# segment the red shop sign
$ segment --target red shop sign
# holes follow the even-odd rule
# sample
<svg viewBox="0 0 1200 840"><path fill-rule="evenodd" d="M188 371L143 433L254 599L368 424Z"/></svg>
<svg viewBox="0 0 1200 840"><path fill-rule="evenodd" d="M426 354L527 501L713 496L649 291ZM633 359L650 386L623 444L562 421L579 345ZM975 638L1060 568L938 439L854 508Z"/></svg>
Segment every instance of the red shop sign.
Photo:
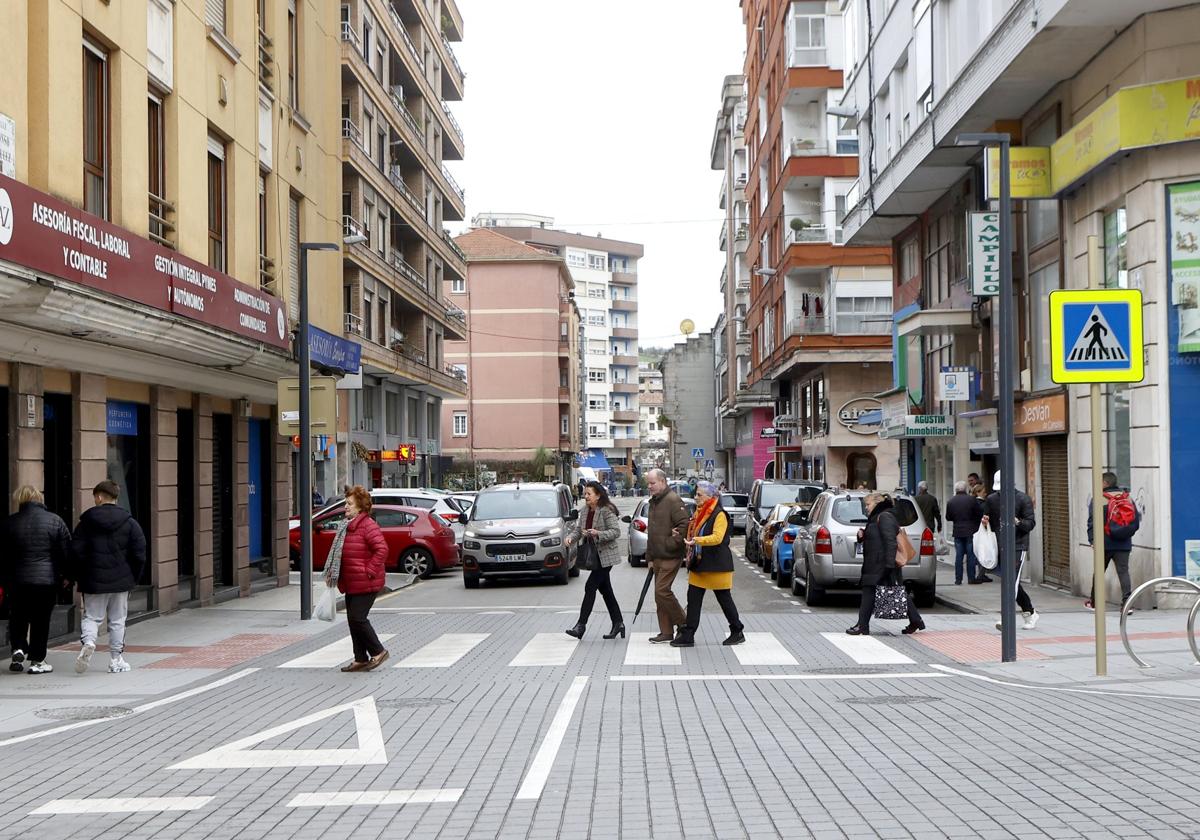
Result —
<svg viewBox="0 0 1200 840"><path fill-rule="evenodd" d="M212 326L283 349L290 347L283 301L204 265L0 174L0 259Z"/></svg>

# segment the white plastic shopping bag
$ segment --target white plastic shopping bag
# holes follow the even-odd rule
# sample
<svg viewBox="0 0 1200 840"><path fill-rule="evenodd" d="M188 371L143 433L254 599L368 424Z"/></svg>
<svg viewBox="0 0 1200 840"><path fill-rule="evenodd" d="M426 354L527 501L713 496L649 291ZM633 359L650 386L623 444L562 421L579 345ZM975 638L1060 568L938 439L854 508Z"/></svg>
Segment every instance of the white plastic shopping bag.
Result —
<svg viewBox="0 0 1200 840"><path fill-rule="evenodd" d="M314 614L317 619L324 621L332 622L336 619L338 590L333 586L325 585L324 589L315 607Z"/></svg>
<svg viewBox="0 0 1200 840"><path fill-rule="evenodd" d="M987 524L982 524L973 537L973 549L977 560L981 567L989 571L995 569L998 564L998 547L996 535Z"/></svg>

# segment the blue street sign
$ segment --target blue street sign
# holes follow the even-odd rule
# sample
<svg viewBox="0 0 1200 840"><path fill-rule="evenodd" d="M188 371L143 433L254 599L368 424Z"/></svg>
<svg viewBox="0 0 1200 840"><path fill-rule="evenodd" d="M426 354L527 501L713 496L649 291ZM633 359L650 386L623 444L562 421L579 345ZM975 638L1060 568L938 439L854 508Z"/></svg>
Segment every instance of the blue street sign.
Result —
<svg viewBox="0 0 1200 840"><path fill-rule="evenodd" d="M1059 383L1137 382L1143 379L1142 300L1140 290L1104 289L1100 290L1060 290L1052 292L1050 298L1052 361L1052 380Z"/></svg>
<svg viewBox="0 0 1200 840"><path fill-rule="evenodd" d="M692 457L695 459L703 459L706 451L702 448L692 448Z"/></svg>
<svg viewBox="0 0 1200 840"><path fill-rule="evenodd" d="M706 470L711 470L715 469L715 459L708 459L705 461L704 468Z"/></svg>
<svg viewBox="0 0 1200 840"><path fill-rule="evenodd" d="M359 372L361 357L361 345L324 331L314 326L309 327L309 341L310 359L312 364L341 370L347 374L354 374Z"/></svg>

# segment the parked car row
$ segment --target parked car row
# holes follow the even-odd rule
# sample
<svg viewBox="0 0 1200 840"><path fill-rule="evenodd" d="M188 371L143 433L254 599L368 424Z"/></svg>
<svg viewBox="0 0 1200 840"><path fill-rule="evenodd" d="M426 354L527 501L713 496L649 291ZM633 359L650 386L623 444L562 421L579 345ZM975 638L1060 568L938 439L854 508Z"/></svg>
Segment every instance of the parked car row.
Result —
<svg viewBox="0 0 1200 840"><path fill-rule="evenodd" d="M644 497L638 503L632 515L623 516L621 520L629 525L627 530L628 560L631 566L646 566L646 558L649 497ZM691 497L680 497L690 517L695 512L696 502Z"/></svg>

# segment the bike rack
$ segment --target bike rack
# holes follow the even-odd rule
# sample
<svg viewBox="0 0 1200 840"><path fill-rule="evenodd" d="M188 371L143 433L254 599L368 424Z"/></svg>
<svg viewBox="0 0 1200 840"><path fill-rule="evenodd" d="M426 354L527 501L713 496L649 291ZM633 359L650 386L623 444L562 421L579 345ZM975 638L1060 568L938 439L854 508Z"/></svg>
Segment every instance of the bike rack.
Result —
<svg viewBox="0 0 1200 840"><path fill-rule="evenodd" d="M1159 577L1146 582L1136 588L1121 609L1120 622L1120 633L1125 650L1139 668L1147 669L1155 667L1141 659L1132 651L1127 632L1127 619L1132 605L1143 590L1162 584L1173 586L1183 585L1200 594L1200 583L1180 577ZM1187 622L1188 642L1196 664L1200 665L1200 650L1195 637L1195 625L1200 608L1200 597L1190 610ZM1182 590L1174 589L1175 594L1182 594ZM1167 593L1173 591L1168 588Z"/></svg>

